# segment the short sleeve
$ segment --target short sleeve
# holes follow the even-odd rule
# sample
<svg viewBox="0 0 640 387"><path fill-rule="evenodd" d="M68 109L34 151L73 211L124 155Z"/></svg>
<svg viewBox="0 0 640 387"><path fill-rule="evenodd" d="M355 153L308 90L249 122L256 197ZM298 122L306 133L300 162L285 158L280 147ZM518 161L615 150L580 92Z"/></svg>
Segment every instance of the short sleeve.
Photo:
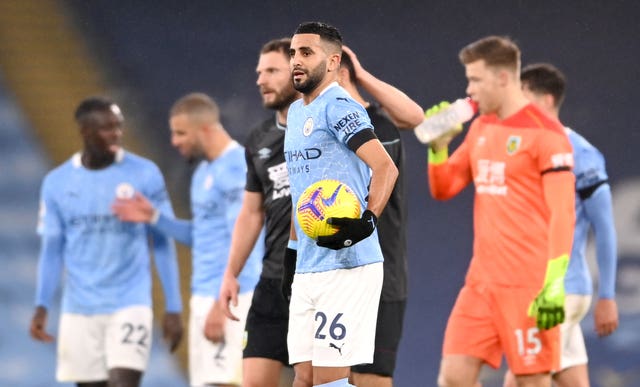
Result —
<svg viewBox="0 0 640 387"><path fill-rule="evenodd" d="M54 182L50 174L44 180L41 188L38 218L37 229L37 233L42 236L57 236L63 234L63 222L55 197Z"/></svg>
<svg viewBox="0 0 640 387"><path fill-rule="evenodd" d="M346 145L355 134L366 129L373 129L373 126L365 109L359 104L351 99L343 98L336 98L327 108L327 125L340 141Z"/></svg>
<svg viewBox="0 0 640 387"><path fill-rule="evenodd" d="M572 170L574 163L573 150L567 136L564 132L550 129L540 129L541 133L539 137L538 156L538 169L542 173L565 170Z"/></svg>

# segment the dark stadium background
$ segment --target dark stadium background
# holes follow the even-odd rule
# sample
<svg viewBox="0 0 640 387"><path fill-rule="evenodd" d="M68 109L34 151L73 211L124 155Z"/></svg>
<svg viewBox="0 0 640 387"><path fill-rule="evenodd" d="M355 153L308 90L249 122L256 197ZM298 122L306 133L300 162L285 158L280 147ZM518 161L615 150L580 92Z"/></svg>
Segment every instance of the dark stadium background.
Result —
<svg viewBox="0 0 640 387"><path fill-rule="evenodd" d="M110 82L110 92L124 100L124 114L135 115L140 126L130 129L152 149L152 156L161 167L174 191L187 192L189 168L169 146L167 112L173 100L190 91L203 91L214 97L222 107L223 124L232 135L241 141L252 126L270 114L262 108L255 84L255 65L260 46L270 38L289 36L300 22L312 20L326 21L340 28L346 43L356 52L362 64L376 76L402 89L426 109L436 102L462 97L466 86L463 68L457 61L458 49L470 42L488 34L509 35L523 50L523 64L542 61L554 62L568 76L568 94L560 118L599 147L606 157L613 193L620 254L618 292L622 326L611 338L599 339L593 333L592 314L586 317L583 324L591 362L592 385L601 387L640 386L640 213L639 134L637 124L640 45L640 6L634 1L429 1L189 1L61 0ZM448 314L463 279L471 249L472 190L446 203L435 202L429 197L425 171L426 149L416 141L412 133L405 133L408 169L410 292L404 334L398 359L396 385L400 387L435 385L443 331ZM28 379L18 386L45 386L53 377L54 352L49 349L45 358L42 347L31 344L7 346L0 340L0 359L9 359L19 351L38 352L49 373L38 372L39 384ZM497 373L487 372L484 376L484 386L501 386ZM13 334L26 339L27 313L17 331ZM0 382L5 372L7 360L0 362ZM12 221L3 215L2 223Z"/></svg>

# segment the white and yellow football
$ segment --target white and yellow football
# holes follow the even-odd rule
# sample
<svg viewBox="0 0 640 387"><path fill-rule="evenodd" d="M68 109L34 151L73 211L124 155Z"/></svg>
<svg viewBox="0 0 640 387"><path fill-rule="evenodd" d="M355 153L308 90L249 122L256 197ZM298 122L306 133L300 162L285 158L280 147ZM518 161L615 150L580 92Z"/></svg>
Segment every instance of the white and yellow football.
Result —
<svg viewBox="0 0 640 387"><path fill-rule="evenodd" d="M360 203L354 191L344 183L337 180L326 179L315 182L305 189L299 198L296 207L296 215L298 223L306 235L315 240L320 236L326 236L335 234L338 228L326 223L326 219L333 217L360 218Z"/></svg>

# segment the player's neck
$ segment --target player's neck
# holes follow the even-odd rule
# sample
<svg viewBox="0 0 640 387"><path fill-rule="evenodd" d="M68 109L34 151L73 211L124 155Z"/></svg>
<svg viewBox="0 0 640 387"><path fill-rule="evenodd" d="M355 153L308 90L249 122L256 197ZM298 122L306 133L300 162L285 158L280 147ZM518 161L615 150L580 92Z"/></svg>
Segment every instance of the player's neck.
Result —
<svg viewBox="0 0 640 387"><path fill-rule="evenodd" d="M513 88L506 91L505 96L500 107L497 112L499 119L503 120L511 116L519 111L523 108L530 103L519 88Z"/></svg>
<svg viewBox="0 0 640 387"><path fill-rule="evenodd" d="M210 133L204 146L206 158L210 161L214 160L221 155L228 146L232 141L232 139L226 131L222 130L215 130Z"/></svg>
<svg viewBox="0 0 640 387"><path fill-rule="evenodd" d="M306 106L310 103L327 89L332 83L337 82L337 76L331 74L333 73L328 73L328 74L316 88L315 88L307 94L303 94L303 101Z"/></svg>
<svg viewBox="0 0 640 387"><path fill-rule="evenodd" d="M84 150L81 156L81 161L83 166L88 169L95 170L103 169L109 166L114 163L116 159L116 154L108 152L97 154L99 153L94 153Z"/></svg>

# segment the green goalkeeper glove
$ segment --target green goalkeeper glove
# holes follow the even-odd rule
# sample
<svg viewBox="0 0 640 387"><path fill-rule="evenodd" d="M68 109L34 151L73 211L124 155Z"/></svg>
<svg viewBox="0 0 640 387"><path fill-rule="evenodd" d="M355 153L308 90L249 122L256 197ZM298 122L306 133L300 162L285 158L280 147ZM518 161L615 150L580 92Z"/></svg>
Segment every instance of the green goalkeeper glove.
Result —
<svg viewBox="0 0 640 387"><path fill-rule="evenodd" d="M458 135L463 130L463 124L458 124L449 131L436 138L429 143L429 160L436 163L436 164L447 159L448 153L447 147L454 137ZM425 118L428 118L436 114L450 106L449 101L442 101L438 104L434 105L425 111Z"/></svg>
<svg viewBox="0 0 640 387"><path fill-rule="evenodd" d="M553 259L548 262L543 288L529 306L528 315L536 319L537 327L542 330L549 329L563 322L565 317L564 307L565 293L564 281L569 262L569 258L566 253L557 258Z"/></svg>

